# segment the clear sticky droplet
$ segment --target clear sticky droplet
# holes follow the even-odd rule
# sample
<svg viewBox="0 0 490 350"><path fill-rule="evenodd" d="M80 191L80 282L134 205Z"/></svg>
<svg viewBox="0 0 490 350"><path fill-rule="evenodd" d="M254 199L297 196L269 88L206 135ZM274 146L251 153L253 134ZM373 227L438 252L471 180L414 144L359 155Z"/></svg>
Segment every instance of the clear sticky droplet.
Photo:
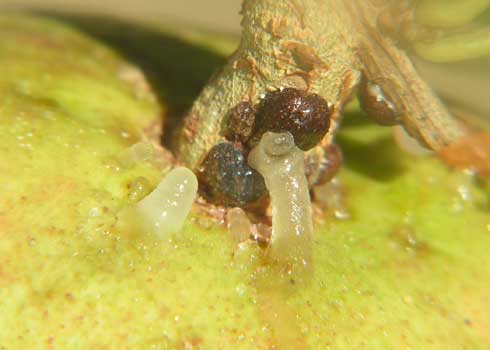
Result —
<svg viewBox="0 0 490 350"><path fill-rule="evenodd" d="M236 245L247 240L250 236L251 230L251 225L250 221L245 213L242 209L237 207L237 208L230 209L227 213L227 220L229 233L231 238L232 244Z"/></svg>
<svg viewBox="0 0 490 350"><path fill-rule="evenodd" d="M118 155L118 160L125 168L129 168L139 163L151 160L154 155L155 151L154 147L151 143L145 142L139 142L132 145L123 151Z"/></svg>

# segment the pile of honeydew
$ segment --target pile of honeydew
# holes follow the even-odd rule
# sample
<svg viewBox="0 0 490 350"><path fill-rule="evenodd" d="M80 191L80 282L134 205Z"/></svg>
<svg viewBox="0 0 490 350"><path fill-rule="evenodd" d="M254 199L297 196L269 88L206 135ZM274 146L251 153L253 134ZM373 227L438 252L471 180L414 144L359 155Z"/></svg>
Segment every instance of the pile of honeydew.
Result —
<svg viewBox="0 0 490 350"><path fill-rule="evenodd" d="M264 178L271 199L272 211L272 233L268 253L268 257L275 261L297 265L306 265L311 257L310 249L313 226L309 191L304 169L304 152L296 146L292 135L288 132L282 133L267 132L262 136L260 141L250 152L248 159L250 166L256 169ZM121 211L119 215L119 220L132 228L136 227L163 239L182 230L184 223L190 212L198 190L198 181L196 175L189 169L185 167L176 167L169 172L154 190L134 205ZM249 238L251 224L243 210L236 208L229 211L228 220L231 233L236 243L243 242Z"/></svg>

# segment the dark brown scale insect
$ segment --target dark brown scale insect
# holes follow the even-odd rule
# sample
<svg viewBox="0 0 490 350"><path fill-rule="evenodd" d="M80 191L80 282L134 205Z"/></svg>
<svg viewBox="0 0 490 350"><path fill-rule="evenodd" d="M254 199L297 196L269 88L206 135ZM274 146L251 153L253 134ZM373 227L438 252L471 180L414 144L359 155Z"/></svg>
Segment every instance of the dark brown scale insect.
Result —
<svg viewBox="0 0 490 350"><path fill-rule="evenodd" d="M265 197L267 193L264 181L261 175L247 164L247 160L239 149L232 144L227 142L223 142L218 144L211 149L203 163L199 175L200 179L201 193L209 200L216 204L228 206L233 206L246 207L248 204L257 202L260 198Z"/></svg>
<svg viewBox="0 0 490 350"><path fill-rule="evenodd" d="M390 88L391 83L389 81L379 82L371 82L366 79L363 79L360 86L359 97L361 108L367 115L377 123L384 126L391 126L400 124L401 120L401 113L398 106L399 104L398 98L394 96L390 96L391 91L396 91Z"/></svg>
<svg viewBox="0 0 490 350"><path fill-rule="evenodd" d="M331 108L322 97L316 94L309 94L303 91L292 88L283 88L283 89L268 93L259 105L256 113L254 135L250 143L254 144L257 143L264 132L283 132L288 131L293 135L296 145L303 150L309 150L318 144L329 130L330 124Z"/></svg>
<svg viewBox="0 0 490 350"><path fill-rule="evenodd" d="M222 127L222 133L225 138L230 141L246 143L251 136L254 128L255 117L254 115L255 111L251 103L247 101L243 101L230 110L229 114L224 120Z"/></svg>

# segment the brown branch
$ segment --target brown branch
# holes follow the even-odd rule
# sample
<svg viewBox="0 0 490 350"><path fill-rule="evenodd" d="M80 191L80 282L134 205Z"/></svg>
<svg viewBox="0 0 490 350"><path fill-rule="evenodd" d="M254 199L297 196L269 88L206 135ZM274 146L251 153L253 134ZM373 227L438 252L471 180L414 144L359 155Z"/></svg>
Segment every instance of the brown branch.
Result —
<svg viewBox="0 0 490 350"><path fill-rule="evenodd" d="M431 148L437 150L450 144L464 135L462 129L419 76L406 53L391 39L381 34L377 26L378 18L385 8L379 1L309 0L245 0L243 4L242 37L239 48L219 74L214 77L200 95L186 119L177 140L177 155L182 162L193 169L197 169L212 146L224 139L220 129L223 119L232 108L242 101L258 102L262 94L286 85L308 90L318 94L333 106L332 127L322 142L323 147L330 145L337 130L343 108L356 92L362 78L380 85L381 89L397 109L398 117L409 133ZM310 157L320 154L318 148L309 152Z"/></svg>

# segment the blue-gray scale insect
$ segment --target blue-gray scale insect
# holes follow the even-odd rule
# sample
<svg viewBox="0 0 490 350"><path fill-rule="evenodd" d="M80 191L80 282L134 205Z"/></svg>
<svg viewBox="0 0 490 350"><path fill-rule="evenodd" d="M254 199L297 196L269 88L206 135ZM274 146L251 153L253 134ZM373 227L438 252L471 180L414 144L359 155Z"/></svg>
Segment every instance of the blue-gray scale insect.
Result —
<svg viewBox="0 0 490 350"><path fill-rule="evenodd" d="M255 108L249 101L243 101L230 110L222 124L221 133L228 141L217 144L208 153L200 168L201 193L210 201L216 204L228 206L250 207L268 196L262 176L248 165L246 159L251 148L259 142L262 135L266 132L289 132L293 135L296 145L306 151L318 145L328 131L330 126L331 108L323 98L316 94L310 94L304 91L292 88L285 88L267 93Z"/></svg>
<svg viewBox="0 0 490 350"><path fill-rule="evenodd" d="M224 142L216 145L211 149L203 163L202 171L200 172L201 192L207 199L216 204L237 207L246 207L247 205L255 202L266 195L266 189L264 180L260 174L248 165L246 158L240 149L230 142Z"/></svg>

